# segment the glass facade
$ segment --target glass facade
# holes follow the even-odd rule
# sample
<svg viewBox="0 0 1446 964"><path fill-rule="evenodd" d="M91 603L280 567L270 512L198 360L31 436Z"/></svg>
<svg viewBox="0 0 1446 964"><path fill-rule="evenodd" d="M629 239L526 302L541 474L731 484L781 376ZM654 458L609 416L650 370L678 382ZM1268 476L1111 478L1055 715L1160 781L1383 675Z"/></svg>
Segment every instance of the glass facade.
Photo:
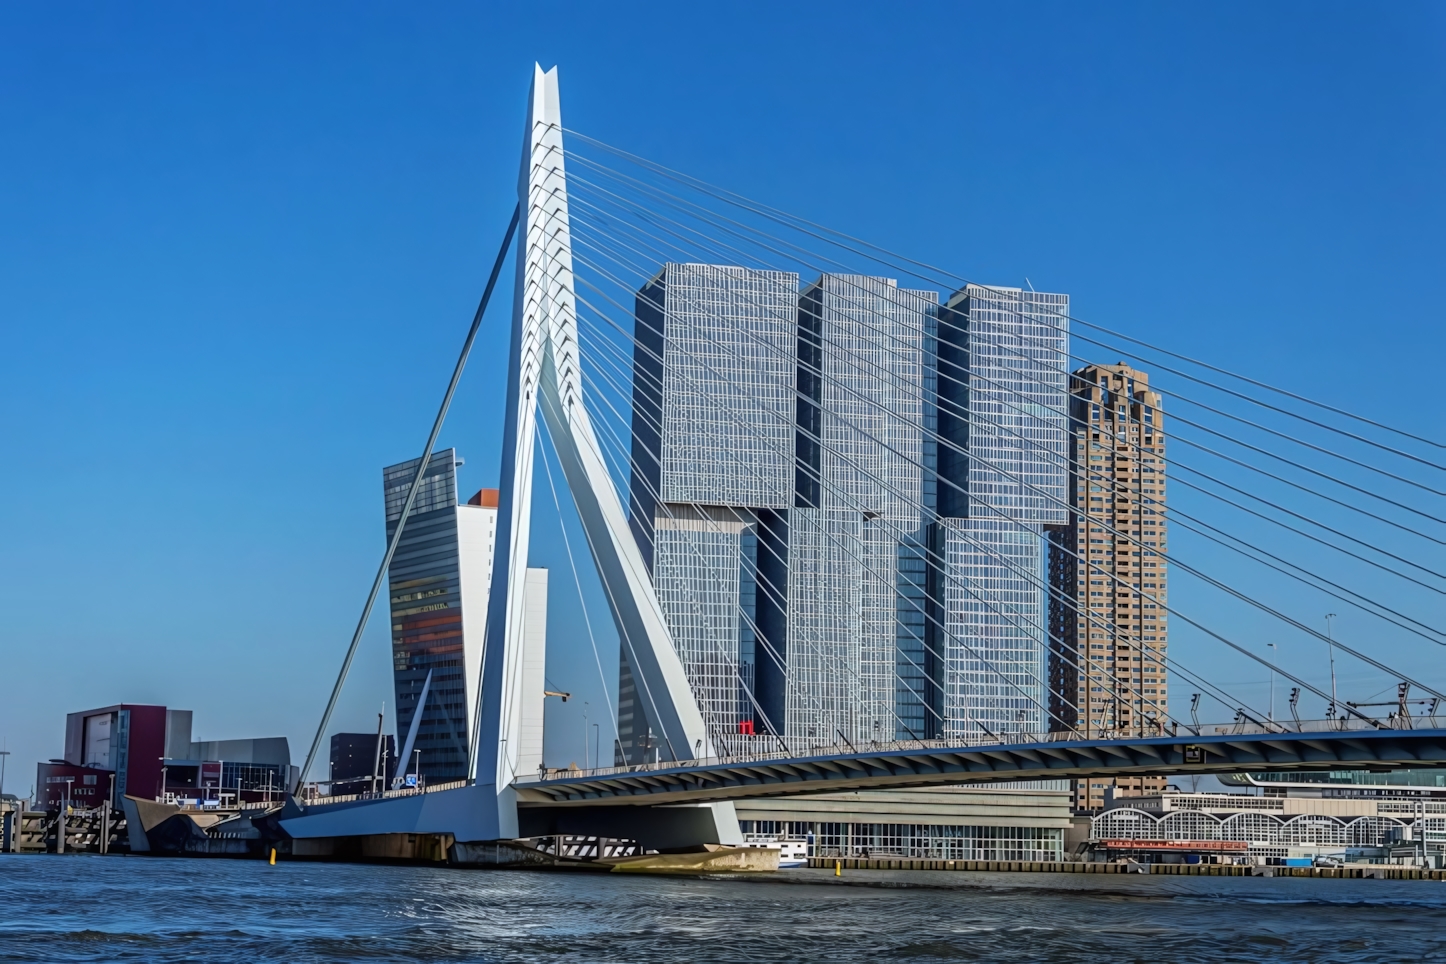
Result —
<svg viewBox="0 0 1446 964"><path fill-rule="evenodd" d="M789 700L788 735L800 740L886 740L898 737L896 669L900 660L900 595L917 589L911 574L901 572L901 546L918 543L932 507L932 489L926 462L925 417L931 403L925 383L932 367L928 341L937 317L937 293L901 289L892 279L852 275L824 275L802 292L799 301L799 384L811 389L799 403L798 450L791 547L788 664L795 691Z"/></svg>
<svg viewBox="0 0 1446 964"><path fill-rule="evenodd" d="M1008 860L1063 861L1063 832L1056 828L1029 827L754 820L741 820L741 831L764 839L804 840L812 833L814 840L814 857L898 857L961 860Z"/></svg>
<svg viewBox="0 0 1446 964"><path fill-rule="evenodd" d="M673 506L671 515L657 519L653 571L659 601L694 694L711 733L737 732L739 721L753 716L742 681L751 675L752 653L744 645L752 630L742 606L746 565L744 538L753 522L748 514L725 511L704 512L689 506Z"/></svg>
<svg viewBox="0 0 1446 964"><path fill-rule="evenodd" d="M969 401L970 437L969 499L979 514L986 510L1022 525L1056 525L1068 522L1068 432L1066 387L1068 375L1068 295L970 285L950 299L950 308L966 317L969 357Z"/></svg>
<svg viewBox="0 0 1446 964"><path fill-rule="evenodd" d="M946 737L964 743L989 742L1041 731L1045 693L1042 681L1045 660L1044 595L1038 582L1042 539L1036 528L993 517L945 521L945 553L948 569L944 600L947 637Z"/></svg>
<svg viewBox="0 0 1446 964"><path fill-rule="evenodd" d="M1440 804L1419 804L1414 801L1403 801L1398 812L1390 815L1335 815L1315 813L1287 814L1283 812L1232 812L1243 806L1227 798L1204 810L1176 810L1164 813L1124 806L1107 810L1092 819L1092 833L1096 838L1114 840L1206 841L1237 841L1247 845L1247 852L1254 856L1286 856L1292 848L1313 847L1333 850L1383 848L1399 842L1413 832L1433 846L1446 839L1446 817L1438 816ZM1172 798L1174 806L1190 805L1191 801Z"/></svg>
<svg viewBox="0 0 1446 964"><path fill-rule="evenodd" d="M464 631L464 591L459 531L455 449L433 453L389 570L390 611L398 744L403 742L414 717L427 673L433 675L414 748L420 751L420 774L430 783L466 778L469 742L468 686ZM383 469L387 539L392 537L420 460L415 459ZM478 616L485 618L485 598ZM480 638L469 642L480 647Z"/></svg>
<svg viewBox="0 0 1446 964"><path fill-rule="evenodd" d="M949 298L940 340L967 357L968 389L964 399L968 443L967 482L962 518L945 518L946 730L949 738L967 742L989 741L1045 730L1048 700L1045 686L1047 626L1043 527L1068 522L1067 410L1068 295L970 285ZM940 396L951 378L940 376Z"/></svg>
<svg viewBox="0 0 1446 964"><path fill-rule="evenodd" d="M760 535L793 500L794 347L798 283L797 274L701 264L667 264L636 295L629 523L650 569L669 629L715 746L725 751L753 744L783 709L762 710L756 697L758 653L781 652L785 642L759 611L759 593L778 600L786 593L781 541ZM648 694L639 690L624 646L620 656L619 762L637 763L655 759L660 749L648 723Z"/></svg>
<svg viewBox="0 0 1446 964"><path fill-rule="evenodd" d="M671 633L716 747L725 752L840 742L945 737L973 742L1043 729L1045 626L1042 527L1066 519L1065 296L969 286L941 309L936 292L902 289L890 278L826 274L800 290L797 275L717 266L668 264L637 293L633 381L630 521L651 572ZM637 692L623 652L621 670L620 763L652 759L644 695Z"/></svg>

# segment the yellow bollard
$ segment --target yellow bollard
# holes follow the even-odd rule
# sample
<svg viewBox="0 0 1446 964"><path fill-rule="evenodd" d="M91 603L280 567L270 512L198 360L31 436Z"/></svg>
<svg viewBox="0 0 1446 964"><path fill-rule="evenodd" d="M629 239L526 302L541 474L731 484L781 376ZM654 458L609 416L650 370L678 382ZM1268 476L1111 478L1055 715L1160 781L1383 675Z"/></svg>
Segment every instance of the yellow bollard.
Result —
<svg viewBox="0 0 1446 964"><path fill-rule="evenodd" d="M841 876L841 861L837 860L835 862L835 876Z"/></svg>
<svg viewBox="0 0 1446 964"><path fill-rule="evenodd" d="M275 848L271 848L270 853L269 864L273 866L276 864L276 852Z"/></svg>

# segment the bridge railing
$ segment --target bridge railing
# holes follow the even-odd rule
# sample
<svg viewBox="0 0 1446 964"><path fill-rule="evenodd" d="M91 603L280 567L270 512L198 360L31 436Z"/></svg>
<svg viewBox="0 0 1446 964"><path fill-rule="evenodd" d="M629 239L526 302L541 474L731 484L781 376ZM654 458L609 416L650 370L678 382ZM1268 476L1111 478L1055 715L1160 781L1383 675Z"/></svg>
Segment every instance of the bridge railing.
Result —
<svg viewBox="0 0 1446 964"><path fill-rule="evenodd" d="M379 800L411 796L460 788L468 785L468 780L457 780L417 787L405 787L380 791L369 791L351 794L324 795L319 792L320 783L307 784L302 790L300 802L306 805L320 805L335 804L365 800Z"/></svg>
<svg viewBox="0 0 1446 964"><path fill-rule="evenodd" d="M1007 734L1007 739L964 741L950 739L806 743L797 741L791 746L733 754L719 754L688 761L663 761L633 765L589 768L547 768L534 775L519 777L516 783L525 783L612 777L691 767L726 767L732 765L751 765L813 757L895 755L911 752L978 751L993 748L1060 742L1102 742L1167 737L1187 739L1194 736L1254 735L1373 731L1386 727L1374 722L1351 717L1318 720L1262 721L1248 719L1202 725L1141 727L1080 731L1020 732ZM1423 717L1394 728L1406 729L1439 726L1434 717Z"/></svg>

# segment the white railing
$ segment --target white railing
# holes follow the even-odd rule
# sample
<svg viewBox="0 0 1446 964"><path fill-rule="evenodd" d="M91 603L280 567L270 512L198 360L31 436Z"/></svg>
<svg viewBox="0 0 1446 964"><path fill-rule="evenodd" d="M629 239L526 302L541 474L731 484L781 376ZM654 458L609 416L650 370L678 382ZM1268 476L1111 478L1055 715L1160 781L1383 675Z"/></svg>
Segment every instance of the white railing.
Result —
<svg viewBox="0 0 1446 964"><path fill-rule="evenodd" d="M422 787L405 787L381 791L368 791L354 794L322 795L317 790L318 784L309 784L304 789L300 802L307 806L329 805L364 800L378 800L412 796L464 787L470 783L464 779L429 785Z"/></svg>

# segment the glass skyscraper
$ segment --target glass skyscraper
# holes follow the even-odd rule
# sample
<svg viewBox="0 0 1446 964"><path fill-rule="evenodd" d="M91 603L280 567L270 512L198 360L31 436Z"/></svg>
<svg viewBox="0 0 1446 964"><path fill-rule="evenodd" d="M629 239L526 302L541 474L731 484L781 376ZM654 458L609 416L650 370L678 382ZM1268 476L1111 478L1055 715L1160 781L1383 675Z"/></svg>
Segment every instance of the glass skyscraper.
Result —
<svg viewBox="0 0 1446 964"><path fill-rule="evenodd" d="M902 289L890 278L826 274L800 290L796 274L707 265L667 264L636 295L630 518L676 646L716 748L728 752L787 743L790 747L903 738L978 739L1041 727L1045 636L1041 527L1065 519L1065 296L969 286L941 308L936 292ZM634 684L624 645L620 671L620 762L654 759L644 693Z"/></svg>
<svg viewBox="0 0 1446 964"><path fill-rule="evenodd" d="M398 745L404 745L429 673L431 678L414 745L420 757L398 762L397 773L417 772L430 783L464 778L468 775L469 727L474 711L486 617L496 525L497 490L481 490L465 505L458 504L455 449L432 454L389 570L390 611ZM420 460L414 459L383 469L387 540L391 540Z"/></svg>
<svg viewBox="0 0 1446 964"><path fill-rule="evenodd" d="M797 275L706 265L667 265L638 294L634 377L631 518L682 661L716 744L725 748L780 737L801 744L893 738L899 543L916 537L922 524L925 337L938 300L934 293L901 291L892 280L854 276L823 276L800 294ZM623 649L620 704L621 756L632 762L648 758L645 695L635 688Z"/></svg>
<svg viewBox="0 0 1446 964"><path fill-rule="evenodd" d="M945 699L946 737L965 743L1045 730L1047 621L1043 527L1068 522L1067 383L1068 295L969 285L949 298L945 320L954 340L967 344L967 485L962 514L944 513L946 672Z"/></svg>
<svg viewBox="0 0 1446 964"><path fill-rule="evenodd" d="M930 508L926 490L925 373L931 366L927 342L938 308L935 292L900 289L892 279L851 275L824 275L799 296L795 497L790 528L788 664L792 684L787 715L789 736L826 743L894 738L901 544L917 541Z"/></svg>
<svg viewBox="0 0 1446 964"><path fill-rule="evenodd" d="M785 599L786 581L777 557L781 542L775 536L793 496L794 348L798 284L797 274L698 264L667 264L636 295L630 523L646 561L676 647L715 746L744 743L773 724L757 693L779 674L758 680L758 661L783 650L783 637L764 627L781 623L757 612L760 579L775 611ZM619 758L630 763L654 759L657 747L647 722L649 694L635 684L625 644L620 655ZM759 542L767 546L760 561Z"/></svg>

